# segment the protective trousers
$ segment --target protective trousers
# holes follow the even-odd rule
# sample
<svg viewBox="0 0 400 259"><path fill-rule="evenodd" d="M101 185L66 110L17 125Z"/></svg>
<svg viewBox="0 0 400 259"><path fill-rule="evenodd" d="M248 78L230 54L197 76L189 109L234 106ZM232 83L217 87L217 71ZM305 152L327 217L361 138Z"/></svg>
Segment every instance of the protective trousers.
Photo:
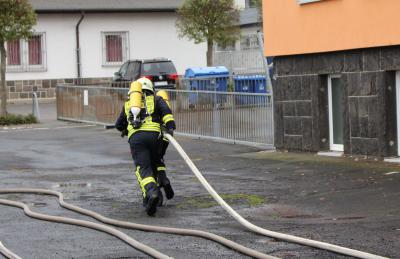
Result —
<svg viewBox="0 0 400 259"><path fill-rule="evenodd" d="M157 174L157 181L160 187L164 188L164 189L167 199L172 199L174 196L174 192L172 188L171 184L166 174L166 169L164 161L164 156L168 147L169 141L165 138L164 138L160 141L159 150L159 158L157 161L156 176Z"/></svg>
<svg viewBox="0 0 400 259"><path fill-rule="evenodd" d="M135 163L136 169L136 176L144 198L150 195L154 191L158 191L157 183L155 177L153 173L153 166L156 164L159 157L158 151L159 143L159 132L143 131L139 131L130 136L129 142L133 159Z"/></svg>
<svg viewBox="0 0 400 259"><path fill-rule="evenodd" d="M157 171L158 183L162 186L163 186L170 182L169 181L166 175L166 167L164 161L164 156L168 147L169 143L168 140L164 139L159 144L159 158L157 162Z"/></svg>

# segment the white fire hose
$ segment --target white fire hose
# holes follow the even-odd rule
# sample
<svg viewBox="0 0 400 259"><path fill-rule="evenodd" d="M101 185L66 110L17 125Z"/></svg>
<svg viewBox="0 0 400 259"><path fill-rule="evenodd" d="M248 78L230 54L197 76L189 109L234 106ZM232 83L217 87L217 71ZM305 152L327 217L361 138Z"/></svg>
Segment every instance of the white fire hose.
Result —
<svg viewBox="0 0 400 259"><path fill-rule="evenodd" d="M55 196L59 198L59 203L63 207L94 218L104 223L120 227L155 232L173 234L195 236L200 237L214 241L233 249L243 254L257 258L276 259L276 258L245 247L232 241L208 232L190 229L172 228L139 224L111 219L89 210L84 209L67 203L63 200L63 195L59 192L50 190L40 189L21 188L19 189L0 189L0 194L19 193L23 193L42 194ZM195 175L210 194L230 215L242 225L252 231L270 237L290 242L322 249L359 258L372 259L388 259L388 258L327 243L294 236L264 229L257 226L249 222L230 207L217 193L209 184L178 143L170 134L164 132L164 136L171 142ZM75 225L91 228L108 233L119 238L133 247L155 258L172 258L156 250L137 241L122 232L108 226L88 221L53 216L32 212L26 204L8 200L0 199L0 204L22 208L27 215L33 218L60 223ZM21 259L19 257L3 246L0 241L0 253L10 259Z"/></svg>
<svg viewBox="0 0 400 259"><path fill-rule="evenodd" d="M171 259L172 257L167 256L148 246L141 243L130 237L124 233L113 228L105 225L83 220L79 220L65 217L54 216L38 213L31 211L27 205L23 203L19 202L12 201L4 199L0 199L0 204L9 206L18 207L24 210L25 214L33 218L48 221L67 224L80 226L90 228L104 232L117 237L125 242L131 246L155 258ZM0 193L39 193L50 194L51 190L29 189L11 189L9 190L0 190ZM14 257L12 252L8 258L20 258L18 257ZM4 255L7 256L7 251L5 251Z"/></svg>
<svg viewBox="0 0 400 259"><path fill-rule="evenodd" d="M16 189L0 189L0 194L43 194L58 197L58 202L62 207L79 213L93 218L101 222L119 227L144 231L163 233L187 236L193 236L211 240L244 254L255 258L268 259L277 259L277 257L270 256L249 248L243 246L225 238L212 233L193 229L173 228L140 224L116 220L105 217L97 213L68 203L64 201L62 193L56 191L44 189L18 188ZM28 206L23 203L2 199L0 199L0 204L22 208L27 215L31 217L43 220L81 226L91 228L108 233L119 238L135 248L155 258L171 258L131 238L125 234L113 228L103 225L86 221L67 218L57 217L36 213L31 211ZM2 249L0 245L0 253L3 253L8 259L19 259L19 257L7 257L7 254L13 254L8 250Z"/></svg>
<svg viewBox="0 0 400 259"><path fill-rule="evenodd" d="M224 201L207 181L200 172L176 140L168 133L164 132L164 135L173 145L201 183L213 198L236 220L243 226L250 230L259 234L278 239L290 242L313 247L359 258L368 259L388 259L388 258L368 253L335 245L323 242L299 237L295 236L272 231L259 227L251 223L245 219L234 210Z"/></svg>
<svg viewBox="0 0 400 259"><path fill-rule="evenodd" d="M3 254L6 258L13 259L22 259L22 258L15 254L4 246L1 241L0 244L0 254Z"/></svg>

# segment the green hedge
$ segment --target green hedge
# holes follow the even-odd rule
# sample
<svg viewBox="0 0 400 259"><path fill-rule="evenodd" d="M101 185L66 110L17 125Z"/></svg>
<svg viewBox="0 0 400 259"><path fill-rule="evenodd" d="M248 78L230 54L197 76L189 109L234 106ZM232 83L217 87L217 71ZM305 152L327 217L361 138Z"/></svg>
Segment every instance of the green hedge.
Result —
<svg viewBox="0 0 400 259"><path fill-rule="evenodd" d="M7 125L26 124L30 124L37 123L37 120L35 116L31 114L27 115L20 115L8 114L5 116L0 116L0 125Z"/></svg>

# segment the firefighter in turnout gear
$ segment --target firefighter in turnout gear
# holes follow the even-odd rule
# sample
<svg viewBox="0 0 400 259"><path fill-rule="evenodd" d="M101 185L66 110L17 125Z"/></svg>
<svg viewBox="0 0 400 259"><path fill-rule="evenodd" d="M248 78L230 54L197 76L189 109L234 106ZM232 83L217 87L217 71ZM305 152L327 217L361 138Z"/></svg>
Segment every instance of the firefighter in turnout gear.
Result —
<svg viewBox="0 0 400 259"><path fill-rule="evenodd" d="M157 182L157 166L160 165L160 147L162 140L161 125L165 125L166 131L172 133L175 128L175 122L171 111L169 107L162 97L155 95L152 82L146 78L141 78L136 81L131 83L131 87L129 93L130 98L125 103L115 125L118 130L127 134L132 156L136 167L136 176L143 195L143 201L146 211L149 216L154 215L160 202L162 195Z"/></svg>

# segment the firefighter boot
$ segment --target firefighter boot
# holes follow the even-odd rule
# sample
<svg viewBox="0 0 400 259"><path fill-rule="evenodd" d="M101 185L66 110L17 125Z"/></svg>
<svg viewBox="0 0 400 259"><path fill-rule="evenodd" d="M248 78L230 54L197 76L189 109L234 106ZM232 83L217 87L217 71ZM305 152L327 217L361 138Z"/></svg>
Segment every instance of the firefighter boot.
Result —
<svg viewBox="0 0 400 259"><path fill-rule="evenodd" d="M159 200L157 206L160 207L163 205L163 195L160 189L159 190Z"/></svg>
<svg viewBox="0 0 400 259"><path fill-rule="evenodd" d="M147 200L145 208L147 214L150 216L154 215L156 213L157 207L158 204L160 199L159 194L159 188L157 187L155 187L148 190L146 196Z"/></svg>
<svg viewBox="0 0 400 259"><path fill-rule="evenodd" d="M169 180L167 176L166 175L165 171L159 171L158 174L158 182L161 187L163 187L166 195L167 200L168 199L172 199L174 196L174 192L171 185Z"/></svg>
<svg viewBox="0 0 400 259"><path fill-rule="evenodd" d="M159 191L159 200L157 206L160 207L163 205L163 195L161 191ZM144 198L143 199L143 207L146 207L148 199L146 198L148 197Z"/></svg>

